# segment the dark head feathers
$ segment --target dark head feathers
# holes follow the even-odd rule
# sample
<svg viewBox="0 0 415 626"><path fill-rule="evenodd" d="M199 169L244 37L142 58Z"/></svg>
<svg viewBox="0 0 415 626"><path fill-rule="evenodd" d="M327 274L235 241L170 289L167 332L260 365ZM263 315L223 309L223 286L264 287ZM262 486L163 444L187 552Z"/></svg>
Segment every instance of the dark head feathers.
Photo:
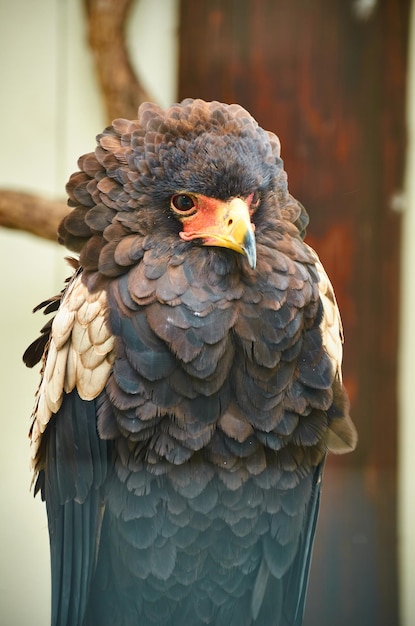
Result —
<svg viewBox="0 0 415 626"><path fill-rule="evenodd" d="M110 275L120 274L140 257L139 249L145 246L146 236L155 234L181 249L184 245L177 236L180 226L169 211L170 199L173 194L185 190L225 200L238 196L244 197L257 190L273 195L273 211L282 211L282 217L296 224L302 232L307 221L304 209L289 195L281 158L279 140L273 133L264 131L249 113L239 105L188 99L165 110L152 103L145 103L140 106L137 120L117 119L97 137L96 152L82 156L78 162L80 170L72 175L67 185L69 204L74 209L62 222L59 229L59 241L72 250L79 252L82 266ZM117 263L115 252L120 241L127 235L135 239L130 241L136 253L130 262L123 254L124 264Z"/></svg>

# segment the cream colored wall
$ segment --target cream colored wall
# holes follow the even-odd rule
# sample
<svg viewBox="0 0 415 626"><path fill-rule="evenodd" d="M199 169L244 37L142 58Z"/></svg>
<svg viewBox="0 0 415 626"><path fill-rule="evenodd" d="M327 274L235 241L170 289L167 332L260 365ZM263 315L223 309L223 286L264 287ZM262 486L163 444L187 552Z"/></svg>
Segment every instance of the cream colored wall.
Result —
<svg viewBox="0 0 415 626"><path fill-rule="evenodd" d="M406 198L402 234L402 290L399 390L400 412L399 449L399 487L398 491L399 513L399 530L401 626L412 626L415 622L415 455L414 451L415 435L415 280L415 4L413 0L411 9L408 95L407 106L408 142L406 172Z"/></svg>
<svg viewBox="0 0 415 626"><path fill-rule="evenodd" d="M93 148L95 135L105 124L86 42L81 0L0 0L0 125L0 186L9 186L51 195L61 195L68 176L75 169L77 156ZM27 434L34 391L38 382L38 373L27 370L21 362L21 355L30 341L36 336L42 322L41 316L31 316L31 308L42 299L60 289L67 271L63 261L65 250L27 235L0 230L0 430L2 437L0 452L0 623L10 626L45 626L49 619L49 563L46 515L40 499L33 500L30 490L29 452ZM400 443L400 482L399 486L402 626L415 624L415 595L413 589L415 578L415 502L413 442L415 438L414 399L415 309L415 90L415 9L412 13L411 64L409 106L410 141L407 174L407 209L403 217L403 285L400 390L401 414ZM177 52L175 40L178 0L140 0L134 10L128 30L129 45L136 65L148 89L162 105L175 100Z"/></svg>
<svg viewBox="0 0 415 626"><path fill-rule="evenodd" d="M63 195L65 183L70 173L75 170L78 156L93 149L96 135L106 125L87 46L81 0L0 0L0 187L7 186L54 196ZM49 554L46 517L41 499L34 500L30 490L29 449L27 435L35 390L38 383L38 371L27 370L20 359L24 349L37 335L43 320L41 315L33 316L30 311L34 305L59 290L68 271L64 263L65 249L27 235L0 229L0 520L0 623L9 626L46 626L49 621ZM140 0L132 13L128 36L133 58L148 89L162 105L175 100L177 54L176 37L178 0Z"/></svg>

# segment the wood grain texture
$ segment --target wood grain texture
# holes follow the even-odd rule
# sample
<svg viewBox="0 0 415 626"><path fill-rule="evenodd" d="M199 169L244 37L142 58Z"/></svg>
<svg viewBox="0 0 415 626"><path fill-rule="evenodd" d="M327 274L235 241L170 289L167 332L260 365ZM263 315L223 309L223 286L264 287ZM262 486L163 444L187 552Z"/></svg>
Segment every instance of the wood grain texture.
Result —
<svg viewBox="0 0 415 626"><path fill-rule="evenodd" d="M51 240L56 241L58 226L60 222L69 211L65 201L43 198L37 195L3 188L0 192L0 226L12 229L22 230L41 237Z"/></svg>

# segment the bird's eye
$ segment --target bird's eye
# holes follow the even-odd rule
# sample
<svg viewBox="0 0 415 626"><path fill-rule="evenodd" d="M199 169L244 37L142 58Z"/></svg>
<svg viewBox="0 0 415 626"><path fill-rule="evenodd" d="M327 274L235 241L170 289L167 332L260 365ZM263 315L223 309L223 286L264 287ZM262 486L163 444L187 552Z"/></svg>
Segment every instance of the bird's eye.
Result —
<svg viewBox="0 0 415 626"><path fill-rule="evenodd" d="M195 204L194 200L190 195L186 194L177 194L172 196L171 201L171 205L174 210L180 213L185 215L192 214L195 210Z"/></svg>

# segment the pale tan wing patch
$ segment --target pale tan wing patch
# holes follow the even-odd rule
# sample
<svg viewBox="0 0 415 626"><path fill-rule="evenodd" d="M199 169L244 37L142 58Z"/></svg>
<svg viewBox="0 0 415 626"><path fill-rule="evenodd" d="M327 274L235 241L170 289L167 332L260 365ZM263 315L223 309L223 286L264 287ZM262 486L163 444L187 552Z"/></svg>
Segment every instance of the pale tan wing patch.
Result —
<svg viewBox="0 0 415 626"><path fill-rule="evenodd" d="M333 365L337 392L334 393L343 396L335 398L335 402L343 407L341 417L331 420L327 436L327 446L330 451L339 454L350 452L356 447L358 438L356 429L349 414L349 404L346 392L342 383L343 329L340 314L332 285L315 251L308 247L315 260L315 267L319 276L319 293L323 306L324 315L320 325L322 333L323 345Z"/></svg>
<svg viewBox="0 0 415 626"><path fill-rule="evenodd" d="M44 356L41 381L38 389L31 433L33 457L36 457L41 438L53 414L57 412L61 406L64 392L69 393L76 388L81 398L85 400L91 400L97 397L106 384L114 358L114 338L106 322L107 304L105 291L90 292L82 281L82 274L76 274L64 293L60 307L53 321L49 342Z"/></svg>
<svg viewBox="0 0 415 626"><path fill-rule="evenodd" d="M343 354L343 330L340 313L337 303L332 285L316 252L311 247L307 246L315 261L315 267L319 276L319 293L321 301L323 305L324 315L320 326L322 331L323 345L332 362L334 370L340 381L342 381L342 373L341 369Z"/></svg>

